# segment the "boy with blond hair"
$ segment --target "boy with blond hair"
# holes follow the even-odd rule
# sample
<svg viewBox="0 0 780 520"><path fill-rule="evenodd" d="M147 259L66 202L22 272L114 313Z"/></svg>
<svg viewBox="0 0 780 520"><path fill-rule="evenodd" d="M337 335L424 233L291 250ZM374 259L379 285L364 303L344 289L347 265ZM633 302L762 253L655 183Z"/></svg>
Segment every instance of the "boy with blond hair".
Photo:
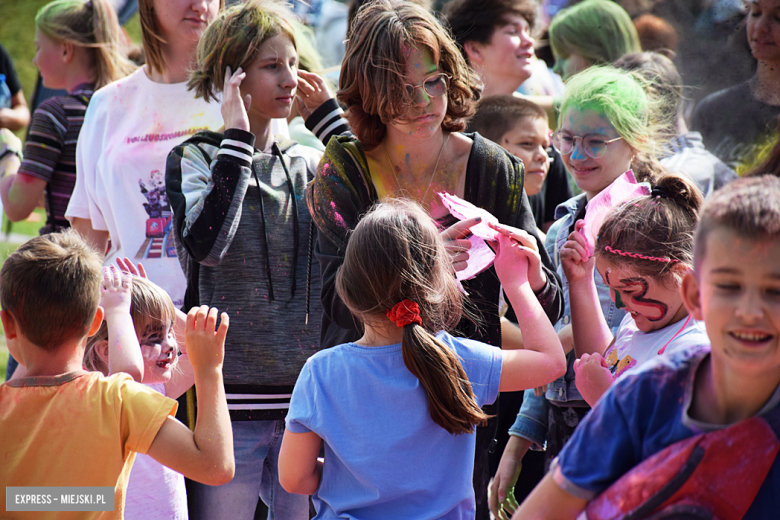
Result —
<svg viewBox="0 0 780 520"><path fill-rule="evenodd" d="M127 311L121 306L130 302L130 278L108 270L101 274L101 259L73 230L33 238L8 257L0 272L0 315L10 353L26 368L25 376L0 386L0 486L106 486L114 489L114 512L78 512L79 518L122 518L125 488L136 453L147 453L159 462L195 480L217 486L232 479L234 468L232 438L221 372L228 321L225 313L216 333L217 309L193 308L187 317L186 339L199 399L198 424L193 432L174 418L176 402L134 381L125 373L105 377L99 372L86 372L82 367L86 338L97 331L106 313ZM71 512L11 512L10 518L62 518ZM105 310L98 305L102 292L113 303ZM9 509L3 492L0 512Z"/></svg>

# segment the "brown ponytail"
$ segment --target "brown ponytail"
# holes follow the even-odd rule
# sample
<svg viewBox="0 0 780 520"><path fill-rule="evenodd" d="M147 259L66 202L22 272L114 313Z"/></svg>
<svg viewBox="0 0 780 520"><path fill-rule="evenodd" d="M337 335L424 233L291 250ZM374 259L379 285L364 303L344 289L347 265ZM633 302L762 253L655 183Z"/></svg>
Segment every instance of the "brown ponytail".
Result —
<svg viewBox="0 0 780 520"><path fill-rule="evenodd" d="M392 200L377 205L362 219L350 236L343 264L337 275L336 288L341 299L358 319L369 324L388 320L385 313L403 300L408 299L418 304L422 326L415 323L404 326L402 348L404 362L409 371L419 379L427 394L429 412L433 421L452 434L472 433L474 425L483 424L488 418L478 406L470 384L456 353L436 337L433 332L453 329L463 314L463 298L452 275L449 257L434 223L418 204L403 200Z"/></svg>

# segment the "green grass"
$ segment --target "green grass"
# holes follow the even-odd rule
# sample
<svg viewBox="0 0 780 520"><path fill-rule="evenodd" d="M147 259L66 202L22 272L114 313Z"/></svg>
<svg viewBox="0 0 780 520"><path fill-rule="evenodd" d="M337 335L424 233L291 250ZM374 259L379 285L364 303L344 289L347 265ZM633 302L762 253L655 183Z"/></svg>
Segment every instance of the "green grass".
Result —
<svg viewBox="0 0 780 520"><path fill-rule="evenodd" d="M32 219L26 221L13 224L11 230L14 234L26 235L31 237L38 235L38 229L42 226L45 219L45 213L41 208L35 210ZM0 323L0 383L4 378L7 365L8 352L3 331L2 323ZM4 241L5 233L3 232L0 236L0 268L8 256L18 247L19 243L12 243ZM6 229L7 223L7 218L3 214L3 229Z"/></svg>
<svg viewBox="0 0 780 520"><path fill-rule="evenodd" d="M35 39L35 26L34 19L38 10L51 0L0 0L0 36L0 41L13 59L28 105L31 105L31 100L37 78L38 71L32 62L36 52ZM133 42L140 44L141 40L141 31L137 13L127 24L126 29ZM17 134L22 137L26 134L24 129Z"/></svg>

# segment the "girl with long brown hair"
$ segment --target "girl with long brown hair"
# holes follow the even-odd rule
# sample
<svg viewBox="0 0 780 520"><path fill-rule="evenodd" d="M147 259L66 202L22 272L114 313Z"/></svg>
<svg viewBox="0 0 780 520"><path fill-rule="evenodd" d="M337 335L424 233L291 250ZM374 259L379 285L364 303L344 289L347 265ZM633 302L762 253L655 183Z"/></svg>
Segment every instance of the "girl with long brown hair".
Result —
<svg viewBox="0 0 780 520"><path fill-rule="evenodd" d="M329 347L357 339L362 335L361 325L336 292L336 273L343 260L351 231L374 202L388 196L409 198L421 204L443 229L456 222L437 196L438 191L452 193L490 212L502 223L523 230L523 243L532 262L529 273L531 286L551 322L558 321L562 308L561 288L548 255L537 235L535 223L524 189L524 169L520 160L477 134L464 134L465 120L473 114L481 86L449 34L429 11L408 1L378 0L362 7L351 26L337 97L347 108L346 116L355 134L332 137L306 196L310 211L319 232L315 251L321 263L323 316L321 347ZM476 307L477 320L462 320L456 328L461 335L500 347L503 339L499 314L500 284L492 268L463 283ZM493 425L479 430L475 479L479 517L487 519L487 449L496 429ZM317 109L306 123L319 136L328 135L339 122L339 106L333 101ZM470 244L462 228L446 245L457 270L466 268ZM311 90L301 83L298 94L305 98Z"/></svg>
<svg viewBox="0 0 780 520"><path fill-rule="evenodd" d="M488 418L479 407L495 400L498 391L515 391L551 381L565 372L565 361L560 342L529 284L529 260L520 239L522 231L497 224L499 248L494 267L518 316L525 343L525 349L502 351L485 344L447 334L461 319L464 298L451 274L452 266L443 239L431 218L415 202L396 200L379 204L362 219L353 232L335 283L340 298L365 328L359 340L321 351L310 358L295 385L279 459L280 481L289 492L312 494L319 518L355 517L378 518L474 518L476 506L471 478L476 442L474 429ZM323 442L325 449L325 465L317 461Z"/></svg>

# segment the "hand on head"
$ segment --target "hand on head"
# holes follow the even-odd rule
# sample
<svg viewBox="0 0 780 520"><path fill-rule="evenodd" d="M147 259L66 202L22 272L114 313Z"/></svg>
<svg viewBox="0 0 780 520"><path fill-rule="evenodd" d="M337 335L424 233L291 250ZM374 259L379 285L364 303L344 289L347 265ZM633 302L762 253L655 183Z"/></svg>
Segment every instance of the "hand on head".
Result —
<svg viewBox="0 0 780 520"><path fill-rule="evenodd" d="M187 315L186 334L187 353L190 361L195 370L207 370L215 368L221 368L224 360L224 343L229 324L229 319L227 313L221 313L219 327L215 330L217 321L218 309L205 306L193 307Z"/></svg>
<svg viewBox="0 0 780 520"><path fill-rule="evenodd" d="M560 257L565 276L570 284L589 280L593 278L593 272L595 268L595 257L588 255L588 246L584 235L582 232L584 225L584 220L578 220L575 225L575 229L569 236L567 241L560 250Z"/></svg>
<svg viewBox="0 0 780 520"><path fill-rule="evenodd" d="M100 304L104 309L106 316L115 312L120 313L129 314L131 309L132 295L132 274L121 272L117 267L113 266L103 268L103 282L101 285L101 297Z"/></svg>
<svg viewBox="0 0 780 520"><path fill-rule="evenodd" d="M233 73L230 67L228 66L225 73L225 81L222 96L221 112L226 129L238 129L249 131L250 127L248 113L251 106L251 95L248 94L242 98L240 88L241 83L247 74L240 67Z"/></svg>
<svg viewBox="0 0 780 520"><path fill-rule="evenodd" d="M490 227L499 232L499 242L498 255L496 259L496 267L500 280L505 281L498 269L498 261L510 263L508 276L512 275L511 270L522 270L525 277L533 290L537 292L543 289L547 281L546 276L542 268L541 258L536 239L526 231L501 224L488 223ZM506 250L502 237L506 238L506 242L510 247ZM505 252L514 256L508 258L504 256Z"/></svg>
<svg viewBox="0 0 780 520"><path fill-rule="evenodd" d="M297 108L304 120L308 120L309 117L317 108L330 99L334 98L333 92L331 92L325 79L317 74L298 69Z"/></svg>

